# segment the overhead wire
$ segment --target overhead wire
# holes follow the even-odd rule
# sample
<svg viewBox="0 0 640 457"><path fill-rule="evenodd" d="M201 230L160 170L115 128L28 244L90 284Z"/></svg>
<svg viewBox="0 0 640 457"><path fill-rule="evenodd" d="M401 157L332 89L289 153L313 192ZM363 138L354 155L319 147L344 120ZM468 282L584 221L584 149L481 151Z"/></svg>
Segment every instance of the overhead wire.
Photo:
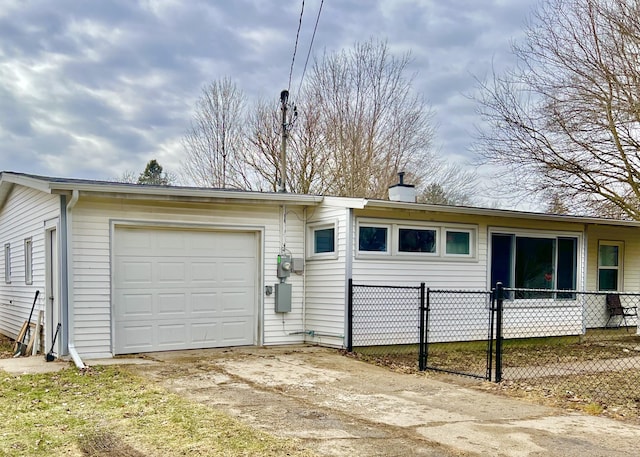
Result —
<svg viewBox="0 0 640 457"><path fill-rule="evenodd" d="M302 3L298 26L294 48L290 71L289 79L287 89L289 92L291 84L292 76L295 60L299 38L302 22L304 12L305 0L302 0Z"/></svg>
<svg viewBox="0 0 640 457"><path fill-rule="evenodd" d="M311 53L316 33L323 6L324 0L321 0L320 6L318 12L316 19L312 36L304 65L303 70L298 89L296 93L296 99L298 95L299 96L303 82L306 72L307 67Z"/></svg>

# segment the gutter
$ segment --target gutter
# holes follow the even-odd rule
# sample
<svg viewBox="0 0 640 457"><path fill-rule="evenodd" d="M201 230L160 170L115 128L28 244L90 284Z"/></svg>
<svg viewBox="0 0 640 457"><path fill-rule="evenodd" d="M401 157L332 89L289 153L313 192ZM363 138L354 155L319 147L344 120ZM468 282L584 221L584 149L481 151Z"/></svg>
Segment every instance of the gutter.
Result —
<svg viewBox="0 0 640 457"><path fill-rule="evenodd" d="M75 333L75 323L73 277L73 274L67 274L67 304L68 340L68 351L78 369L85 369L86 367L79 355L75 347L74 337ZM66 235L67 239L66 248L66 268L68 271L73 264L72 231L72 210L79 198L79 191L75 188L72 192L72 197L66 207Z"/></svg>

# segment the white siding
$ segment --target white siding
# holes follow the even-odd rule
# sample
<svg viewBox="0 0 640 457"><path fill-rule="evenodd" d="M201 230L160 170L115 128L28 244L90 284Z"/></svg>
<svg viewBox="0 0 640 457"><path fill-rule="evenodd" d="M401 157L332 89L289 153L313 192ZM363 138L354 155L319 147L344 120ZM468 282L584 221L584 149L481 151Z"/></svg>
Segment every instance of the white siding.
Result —
<svg viewBox="0 0 640 457"><path fill-rule="evenodd" d="M280 252L282 215L280 206L263 204L259 206L236 204L232 206L228 205L131 201L124 199L81 199L73 210L73 234L72 238L73 260L74 300L76 320L75 344L80 354L85 357L109 357L112 351L111 328L111 220L164 225L177 224L181 226L197 225L209 228L239 228L254 230L263 234L258 269L260 274L258 285L259 344L271 345L275 344L298 343L304 341L302 314L303 281L301 276L292 274L288 281L293 284L292 312L281 314L274 313L274 296L266 296L263 291L265 286L277 283L276 272L277 256ZM287 234L286 247L294 257L303 257L303 214L301 209L287 206Z"/></svg>
<svg viewBox="0 0 640 457"><path fill-rule="evenodd" d="M356 226L353 231L353 278L355 283L382 285L416 286L423 282L430 288L447 289L464 289L485 290L490 288L489 247L488 237L490 230L496 228L520 232L525 231L551 233L562 233L566 232L581 233L584 229L583 224L569 223L542 222L504 218L458 215L449 213L393 212L369 211L356 211L356 218L366 218L367 222L377 219L382 223L446 227L467 226L475 227L477 239L476 257L468 260L429 256L410 258L399 256L378 257L357 255L357 239ZM580 249L577 255L581 256L583 251Z"/></svg>
<svg viewBox="0 0 640 457"><path fill-rule="evenodd" d="M17 336L24 321L28 319L36 289L40 292L32 320L35 323L39 309L44 311L45 301L45 236L44 221L53 219L59 216L60 201L59 197L16 184L0 212L0 290L0 332L13 338ZM25 284L24 239L32 237L33 256L32 260L33 282L30 286ZM6 284L4 274L4 246L8 242L11 247L11 284Z"/></svg>
<svg viewBox="0 0 640 457"><path fill-rule="evenodd" d="M454 228L462 223L461 227L472 227L475 235L473 259L448 259L443 257L415 256L410 258L394 255L390 255L385 258L378 256L358 255L357 236L357 226L353 231L353 277L354 283L361 284L409 286L417 286L423 281L427 287L442 289L486 289L488 285L488 272L487 239L488 227L486 223L478 223L470 218L463 219L458 216L452 216L426 220L430 215L425 215L422 220L417 217L413 219L399 218L394 220L388 217L379 219L382 223L395 224L418 225ZM366 215L366 220L373 221L370 215ZM402 214L396 214L395 217L402 217Z"/></svg>
<svg viewBox="0 0 640 457"><path fill-rule="evenodd" d="M589 226L587 230L587 268L586 289L593 291L598 289L598 247L600 241L622 242L624 247L622 256L623 268L622 275L623 291L630 292L640 292L640 237L636 228L617 227ZM604 295L599 300L591 299L587 311L587 327L597 327L604 326L608 319ZM631 319L630 324L636 324L635 320Z"/></svg>
<svg viewBox="0 0 640 457"><path fill-rule="evenodd" d="M466 260L448 259L443 256L425 256L409 258L398 255L357 255L357 223L353 229L353 284L408 286L419 286L422 281L428 288L451 290L489 290L490 284L489 233L494 229L507 232L582 233L585 227L581 224L541 222L503 218L476 217L442 213L369 211L356 211L356 219L362 218L368 222L377 222L389 225L421 225L425 227L457 227L474 226L477 242L474 258ZM581 332L582 320L580 309L572 303L565 306L552 305L542 310L521 304L505 313L504 329L506 337L527 337L533 331L545 336L554 335L577 334ZM445 322L456 322L450 326L440 324L431 336L436 341L486 339L486 327L477 328L465 315L465 311L474 313L473 306L485 307L487 303L466 301L456 303L456 297L448 297ZM389 332L388 320L377 322L372 320L366 334L360 336L358 343L365 345L375 340L374 334ZM417 331L415 335L387 335L387 344L417 343ZM407 328L418 328L419 319L415 313L407 321ZM582 259L583 249L578 249L579 263L584 266ZM451 307L459 311L459 315L450 312ZM483 312L475 309L475 315ZM541 328L541 319L546 320Z"/></svg>
<svg viewBox="0 0 640 457"><path fill-rule="evenodd" d="M346 258L347 240L346 236L347 220L349 210L344 207L335 207L324 205L319 208L314 208L308 222L310 224L321 221L336 223L337 241L336 245L337 257L329 259L313 259L311 248L307 254L305 273L306 283L306 321L307 341L328 345L342 347L346 344L345 337L346 307ZM308 239L309 248L314 240Z"/></svg>

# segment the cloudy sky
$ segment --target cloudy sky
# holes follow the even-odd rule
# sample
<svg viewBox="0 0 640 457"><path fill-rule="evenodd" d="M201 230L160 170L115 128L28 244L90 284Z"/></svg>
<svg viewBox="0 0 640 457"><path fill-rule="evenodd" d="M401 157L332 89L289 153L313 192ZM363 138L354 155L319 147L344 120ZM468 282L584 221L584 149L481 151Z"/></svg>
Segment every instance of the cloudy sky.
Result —
<svg viewBox="0 0 640 457"><path fill-rule="evenodd" d="M228 75L251 98L279 98L279 92L287 86L302 0L0 0L0 170L68 177L106 179L120 176L127 171L141 172L149 160L155 158L168 170L178 174L183 151L180 140L189 124L194 104L204 84ZM467 96L474 90L474 77L485 77L493 67L500 69L511 63L510 41L521 37L524 23L536 0L325 0L313 48L314 54L351 47L355 42L375 38L386 40L393 52L412 51L415 89L434 107L438 128L436 147L448 159L462 162L473 158L468 151L476 119L474 103ZM292 92L298 86L321 0L306 0L297 56L293 71Z"/></svg>

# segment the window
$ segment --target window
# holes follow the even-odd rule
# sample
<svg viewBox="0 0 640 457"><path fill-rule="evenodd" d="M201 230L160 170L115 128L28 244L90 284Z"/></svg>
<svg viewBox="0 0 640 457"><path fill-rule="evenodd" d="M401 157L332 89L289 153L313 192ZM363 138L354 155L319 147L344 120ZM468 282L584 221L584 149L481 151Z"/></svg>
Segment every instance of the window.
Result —
<svg viewBox="0 0 640 457"><path fill-rule="evenodd" d="M415 259L419 257L433 261L468 261L477 259L477 227L472 225L454 224L448 224L433 222L427 222L423 225L413 220L409 226L406 221L369 218L359 218L357 222L356 237L356 256L371 259L376 257L385 256L394 258Z"/></svg>
<svg viewBox="0 0 640 457"><path fill-rule="evenodd" d="M491 284L492 288L498 282L502 282L504 286L523 289L552 289L575 290L577 282L577 237L566 237L520 236L512 234L493 234L491 238ZM520 293L514 298L531 298L529 293ZM565 297L559 294L559 298L572 298L570 293ZM541 298L540 293L536 293L536 297Z"/></svg>
<svg viewBox="0 0 640 457"><path fill-rule="evenodd" d="M11 283L11 267L10 254L11 256L10 249L10 244L8 243L4 245L4 256L5 276L5 280L6 284Z"/></svg>
<svg viewBox="0 0 640 457"><path fill-rule="evenodd" d="M384 253L388 252L388 242L389 228L384 226L378 226L360 225L358 232L358 250L361 252L369 252Z"/></svg>
<svg viewBox="0 0 640 457"><path fill-rule="evenodd" d="M28 238L24 240L24 249L25 271L25 284L29 285L33 284L32 267L32 239Z"/></svg>
<svg viewBox="0 0 640 457"><path fill-rule="evenodd" d="M335 227L329 228L318 228L313 230L313 253L318 254L335 253Z"/></svg>
<svg viewBox="0 0 640 457"><path fill-rule="evenodd" d="M471 256L471 231L446 230L445 233L446 242L445 247L445 255L462 256Z"/></svg>
<svg viewBox="0 0 640 457"><path fill-rule="evenodd" d="M398 251L404 253L437 253L436 244L436 229L399 228L398 233Z"/></svg>
<svg viewBox="0 0 640 457"><path fill-rule="evenodd" d="M622 286L621 281L622 249L624 245L620 242L600 242L598 252L598 290L603 291L612 291L621 290Z"/></svg>

